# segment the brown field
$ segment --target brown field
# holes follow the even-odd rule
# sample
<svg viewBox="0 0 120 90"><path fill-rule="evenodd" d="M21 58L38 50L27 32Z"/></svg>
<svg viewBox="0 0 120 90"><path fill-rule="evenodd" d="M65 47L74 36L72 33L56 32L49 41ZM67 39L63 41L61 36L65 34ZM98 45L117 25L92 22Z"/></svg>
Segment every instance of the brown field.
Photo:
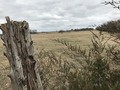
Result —
<svg viewBox="0 0 120 90"><path fill-rule="evenodd" d="M36 53L37 51L42 49L55 51L59 51L61 47L62 48L65 47L61 44L54 41L52 40L55 39L63 39L68 41L72 44L74 45L78 45L79 44L82 48L86 48L91 45L92 33L89 31L83 31L79 32L73 32L57 33L58 32L52 33L46 33L34 34L33 33L32 38L34 42L34 48ZM10 81L8 77L7 76L9 69L9 65L7 60L3 55L3 44L1 43L3 43L0 39L0 71L1 69L0 74L0 90L11 90L9 89L10 87ZM94 33L98 34L98 31L94 31ZM105 33L106 35L104 36L109 36L109 35ZM111 41L110 43L112 43Z"/></svg>

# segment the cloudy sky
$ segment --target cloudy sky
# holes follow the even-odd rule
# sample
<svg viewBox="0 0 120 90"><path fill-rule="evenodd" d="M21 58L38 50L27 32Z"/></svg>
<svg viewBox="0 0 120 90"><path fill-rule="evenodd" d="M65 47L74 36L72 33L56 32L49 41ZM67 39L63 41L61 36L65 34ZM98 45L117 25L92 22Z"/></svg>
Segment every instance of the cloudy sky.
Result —
<svg viewBox="0 0 120 90"><path fill-rule="evenodd" d="M39 31L57 31L63 29L63 30L67 29L76 28L80 28L87 27L87 26L95 24L98 25L107 21L112 20L119 19L120 17L120 10L113 8L109 5L106 6L102 4L100 4L106 0L0 0L0 23L5 23L5 16L11 16L9 17L13 20L21 21L25 20L28 21L31 29L35 29ZM108 0L106 1L110 1L112 0Z"/></svg>

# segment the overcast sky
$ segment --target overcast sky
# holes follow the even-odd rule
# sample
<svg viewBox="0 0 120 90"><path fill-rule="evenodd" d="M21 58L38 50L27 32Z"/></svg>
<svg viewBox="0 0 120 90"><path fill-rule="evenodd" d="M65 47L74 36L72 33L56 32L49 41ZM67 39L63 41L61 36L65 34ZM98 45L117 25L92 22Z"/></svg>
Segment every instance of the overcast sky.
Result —
<svg viewBox="0 0 120 90"><path fill-rule="evenodd" d="M39 31L57 31L63 29L81 28L89 26L94 24L98 25L107 21L112 20L119 19L120 17L120 10L112 8L112 6L108 5L104 6L106 5L100 4L106 0L0 0L0 24L6 22L5 20L5 16L11 16L9 17L13 20L21 21L25 20L28 21L31 29L35 29ZM110 1L112 0L108 0L106 1Z"/></svg>

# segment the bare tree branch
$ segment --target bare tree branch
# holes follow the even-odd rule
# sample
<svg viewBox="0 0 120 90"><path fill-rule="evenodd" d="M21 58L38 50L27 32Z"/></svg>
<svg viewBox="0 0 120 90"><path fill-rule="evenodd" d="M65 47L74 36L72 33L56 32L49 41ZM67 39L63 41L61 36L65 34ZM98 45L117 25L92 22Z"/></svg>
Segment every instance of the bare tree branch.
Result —
<svg viewBox="0 0 120 90"><path fill-rule="evenodd" d="M120 1L119 1L111 0L113 1L108 1L102 2L102 4L107 5L112 5L114 9L115 8L116 8L120 9Z"/></svg>

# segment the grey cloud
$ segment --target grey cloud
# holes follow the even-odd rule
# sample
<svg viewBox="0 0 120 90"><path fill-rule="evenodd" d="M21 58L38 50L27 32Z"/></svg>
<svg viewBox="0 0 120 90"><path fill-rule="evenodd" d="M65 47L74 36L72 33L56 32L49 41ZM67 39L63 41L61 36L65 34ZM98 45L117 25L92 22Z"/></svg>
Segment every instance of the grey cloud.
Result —
<svg viewBox="0 0 120 90"><path fill-rule="evenodd" d="M25 20L29 22L31 30L32 29L36 29L40 31L54 31L62 29L64 29L79 28L86 27L92 24L97 24L97 25L112 19L118 19L120 14L120 11L116 9L113 9L111 5L106 6L102 4L103 0L2 0L0 4L0 23L6 22L5 21L4 17L6 16L10 16L12 20Z"/></svg>

